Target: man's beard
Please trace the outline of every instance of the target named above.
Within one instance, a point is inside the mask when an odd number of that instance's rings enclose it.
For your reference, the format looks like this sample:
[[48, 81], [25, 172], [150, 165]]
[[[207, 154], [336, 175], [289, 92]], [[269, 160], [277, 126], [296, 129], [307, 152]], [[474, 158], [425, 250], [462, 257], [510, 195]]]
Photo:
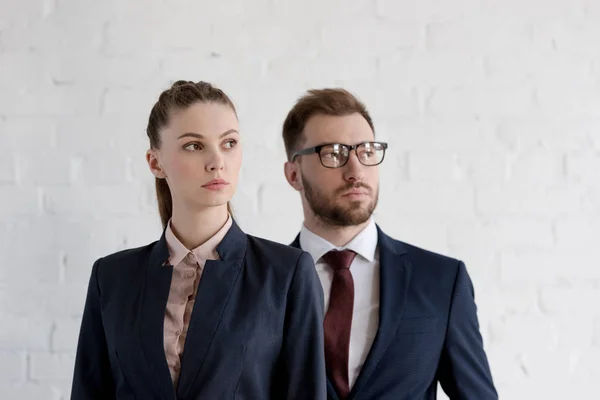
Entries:
[[362, 201], [352, 201], [346, 206], [338, 204], [336, 200], [340, 194], [354, 188], [362, 188], [367, 190], [371, 195], [373, 191], [370, 187], [362, 183], [348, 184], [338, 189], [332, 194], [332, 198], [328, 200], [327, 196], [320, 192], [315, 188], [301, 175], [304, 192], [306, 200], [314, 213], [321, 221], [330, 226], [337, 226], [342, 227], [359, 225], [368, 221], [377, 205], [378, 199], [378, 190], [374, 195], [364, 206]]

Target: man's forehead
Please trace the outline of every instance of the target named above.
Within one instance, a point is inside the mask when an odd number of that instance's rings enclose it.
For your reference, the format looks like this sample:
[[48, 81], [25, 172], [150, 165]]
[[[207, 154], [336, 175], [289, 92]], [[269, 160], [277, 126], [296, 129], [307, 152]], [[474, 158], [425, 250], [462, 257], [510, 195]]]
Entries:
[[312, 117], [307, 123], [303, 133], [305, 145], [316, 145], [324, 143], [336, 143], [353, 144], [373, 139], [373, 133], [367, 121], [359, 114], [354, 114], [345, 116], [329, 116], [321, 115]]

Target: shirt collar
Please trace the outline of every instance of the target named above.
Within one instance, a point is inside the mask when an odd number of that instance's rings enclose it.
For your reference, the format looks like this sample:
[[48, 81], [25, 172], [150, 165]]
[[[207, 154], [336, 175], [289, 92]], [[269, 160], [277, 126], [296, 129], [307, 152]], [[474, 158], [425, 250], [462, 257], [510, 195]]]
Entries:
[[171, 220], [168, 222], [165, 233], [165, 237], [170, 256], [169, 257], [169, 264], [175, 266], [182, 262], [185, 257], [191, 252], [198, 260], [216, 260], [220, 258], [216, 250], [217, 247], [229, 230], [232, 225], [232, 219], [229, 214], [225, 224], [221, 227], [219, 231], [204, 243], [192, 250], [187, 249], [175, 235], [171, 227]]
[[374, 261], [378, 239], [378, 235], [376, 225], [372, 218], [366, 227], [361, 231], [349, 242], [346, 245], [338, 247], [321, 237], [310, 231], [303, 223], [300, 233], [299, 239], [301, 248], [309, 253], [312, 257], [315, 263], [328, 252], [332, 250], [342, 250], [347, 249], [355, 252], [369, 262]]

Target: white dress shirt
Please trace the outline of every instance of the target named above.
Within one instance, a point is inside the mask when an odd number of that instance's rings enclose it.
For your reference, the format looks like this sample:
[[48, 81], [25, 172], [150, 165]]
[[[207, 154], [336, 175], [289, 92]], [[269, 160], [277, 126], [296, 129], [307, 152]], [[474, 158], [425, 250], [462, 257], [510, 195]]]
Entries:
[[379, 254], [377, 246], [378, 235], [375, 223], [372, 218], [368, 225], [354, 238], [344, 246], [338, 247], [310, 231], [303, 225], [301, 229], [299, 239], [301, 248], [311, 254], [323, 288], [326, 312], [328, 307], [331, 287], [334, 274], [333, 269], [323, 261], [322, 256], [332, 250], [351, 250], [357, 253], [350, 266], [354, 284], [354, 303], [350, 339], [349, 362], [349, 384], [352, 389], [370, 350], [378, 329], [379, 319], [380, 285], [380, 275]]

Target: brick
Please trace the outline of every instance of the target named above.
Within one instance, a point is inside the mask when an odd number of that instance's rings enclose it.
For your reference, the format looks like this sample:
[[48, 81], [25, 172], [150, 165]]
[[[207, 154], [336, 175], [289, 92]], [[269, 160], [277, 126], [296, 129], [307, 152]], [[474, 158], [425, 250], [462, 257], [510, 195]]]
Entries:
[[507, 178], [511, 183], [522, 184], [530, 184], [534, 181], [536, 185], [550, 184], [564, 181], [565, 171], [564, 156], [560, 153], [554, 152], [549, 149], [543, 148], [539, 148], [534, 150], [517, 153], [510, 156], [508, 160], [507, 173]]
[[451, 20], [478, 14], [481, 10], [480, 2], [473, 0], [458, 0], [451, 3], [438, 0], [428, 0], [417, 2], [413, 2], [409, 0], [376, 0], [377, 16], [381, 18], [397, 21], [415, 20], [424, 21]]
[[81, 319], [78, 318], [74, 319], [58, 319], [55, 323], [51, 336], [51, 348], [53, 352], [75, 353], [77, 346], [81, 324]]
[[555, 83], [552, 85], [541, 85], [536, 88], [536, 100], [539, 110], [545, 114], [553, 114], [557, 113], [563, 116], [573, 117], [580, 116], [584, 117], [591, 116], [597, 116], [597, 111], [600, 106], [600, 85], [597, 84], [593, 85], [562, 83]]
[[342, 86], [351, 85], [353, 81], [360, 77], [368, 78], [377, 68], [377, 60], [373, 57], [365, 57], [357, 59], [352, 63], [348, 63], [344, 57], [321, 57], [314, 59], [307, 63], [305, 58], [301, 57], [282, 57], [271, 60], [268, 64], [265, 75], [265, 81], [286, 82], [293, 82], [307, 86], [319, 87]]
[[[377, 132], [377, 122], [383, 117], [415, 117], [422, 113], [421, 108], [421, 94], [418, 89], [404, 82], [387, 82], [386, 84], [391, 94], [379, 90], [367, 81], [365, 83], [345, 85], [350, 90], [367, 106], [375, 120], [375, 128]], [[396, 134], [393, 130], [391, 133]]]
[[494, 134], [499, 141], [512, 150], [517, 151], [527, 151], [545, 149], [555, 152], [575, 152], [585, 149], [598, 149], [600, 143], [595, 143], [596, 130], [599, 121], [597, 117], [583, 118], [572, 118], [564, 117], [560, 114], [533, 117], [526, 116], [497, 123]]
[[557, 240], [557, 248], [563, 250], [577, 250], [586, 251], [592, 248], [596, 245], [598, 236], [600, 238], [600, 220], [596, 218], [574, 217], [572, 218], [562, 218], [557, 220], [555, 229]]
[[201, 80], [210, 82], [222, 88], [228, 93], [226, 89], [228, 85], [232, 86], [245, 85], [249, 82], [255, 82], [261, 80], [264, 72], [266, 61], [257, 56], [240, 57], [234, 54], [220, 54], [216, 48], [213, 52], [197, 49], [183, 52], [179, 52], [166, 57], [160, 64], [160, 75], [164, 76], [164, 80], [169, 82], [181, 79], [186, 79], [196, 81]]
[[39, 154], [45, 152], [55, 145], [56, 123], [52, 117], [8, 117], [4, 119], [0, 118], [0, 148], [4, 149], [13, 154], [17, 152], [26, 152], [29, 154]]
[[28, 52], [26, 53], [7, 53], [2, 55], [2, 62], [0, 65], [0, 88], [16, 92], [25, 88], [29, 89], [33, 89], [37, 87], [51, 84], [51, 77], [45, 67], [51, 60], [49, 57], [38, 52]]
[[594, 152], [594, 153], [587, 151], [583, 151], [576, 153], [567, 153], [566, 163], [567, 177], [570, 181], [581, 183], [582, 182], [591, 186], [600, 187], [600, 151]]
[[2, 393], [4, 398], [9, 399], [24, 399], [47, 400], [63, 400], [68, 398], [68, 396], [64, 396], [53, 384], [34, 382], [28, 382], [6, 383], [0, 382], [0, 393]]
[[142, 194], [141, 187], [133, 185], [126, 186], [107, 186], [53, 187], [44, 189], [43, 197], [44, 205], [44, 210], [51, 215], [107, 215], [130, 215], [139, 213], [142, 202]]
[[429, 152], [411, 152], [407, 155], [409, 160], [408, 169], [409, 179], [417, 182], [428, 181], [460, 181], [465, 179], [465, 173], [460, 165], [458, 154], [447, 152], [437, 152], [431, 151]]
[[16, 159], [17, 177], [19, 184], [27, 186], [50, 185], [69, 185], [73, 180], [73, 172], [75, 159], [65, 156], [64, 151], [57, 149], [47, 151], [42, 155], [35, 155], [19, 154]]
[[29, 89], [24, 89], [20, 91], [14, 96], [7, 97], [7, 96], [0, 97], [0, 114], [4, 114], [10, 116], [49, 116], [72, 115], [90, 115], [97, 114], [99, 110], [101, 88], [93, 87], [77, 86], [54, 86]]
[[491, 251], [534, 249], [550, 249], [555, 241], [552, 232], [552, 222], [542, 218], [515, 218], [506, 217], [496, 220], [488, 220], [484, 219], [473, 221], [465, 219], [448, 227], [449, 242], [451, 246], [469, 246], [485, 248]]
[[72, 377], [74, 365], [74, 356], [68, 353], [42, 353], [35, 352], [30, 355], [31, 359], [31, 379], [38, 381], [44, 381], [65, 380]]
[[562, 19], [550, 19], [546, 20], [540, 19], [536, 21], [534, 28], [534, 34], [536, 38], [536, 47], [542, 47], [553, 50], [563, 55], [575, 55], [583, 57], [597, 57], [600, 53], [598, 46], [593, 45], [595, 39], [600, 33], [600, 26], [595, 23], [582, 22], [581, 20], [564, 18]]
[[338, 20], [344, 20], [359, 17], [367, 17], [375, 15], [375, 8], [372, 0], [357, 0], [350, 3], [343, 0], [333, 0], [326, 2], [321, 2], [318, 0], [308, 0], [300, 3], [295, 1], [285, 0], [279, 2], [269, 3], [269, 10], [270, 14], [277, 19], [294, 21], [298, 15], [311, 15], [310, 21], [324, 23], [328, 23], [333, 14]]
[[[3, 325], [11, 328], [0, 330], [0, 349], [5, 350], [48, 350], [50, 346], [50, 336], [52, 329], [52, 321], [48, 315], [31, 315], [21, 314], [18, 308], [9, 308], [7, 303], [3, 303], [2, 317]], [[6, 290], [6, 288], [0, 288], [0, 297]]]
[[[443, 54], [423, 52], [406, 51], [405, 53], [397, 52], [389, 55], [385, 53], [377, 59], [379, 66], [376, 78], [383, 86], [387, 82], [401, 81], [410, 83], [414, 85], [426, 85], [430, 86], [445, 85], [469, 85], [482, 83], [485, 78], [482, 57], [474, 56], [466, 56], [462, 54]], [[444, 68], [438, 68], [441, 64]]]
[[10, 185], [16, 183], [16, 162], [14, 158], [10, 156], [1, 160], [0, 161], [0, 185]]
[[491, 85], [463, 86], [455, 88], [438, 87], [434, 89], [426, 104], [426, 112], [432, 117], [460, 116], [465, 117], [505, 117], [511, 115], [519, 115], [531, 111], [534, 107], [533, 89], [523, 86], [515, 87]]
[[577, 205], [581, 203], [586, 189], [574, 185], [564, 184], [548, 187], [538, 187], [523, 183], [514, 185], [492, 186], [483, 186], [476, 188], [476, 201], [478, 213], [489, 216], [499, 215], [522, 216], [538, 216], [547, 217], [576, 215], [579, 211]]
[[0, 374], [2, 382], [13, 382], [24, 381], [26, 377], [26, 358], [24, 353], [15, 351], [8, 351], [0, 350], [0, 358], [2, 361], [0, 364]]
[[566, 80], [573, 83], [589, 84], [593, 82], [593, 64], [591, 58], [569, 56], [548, 51], [538, 51], [524, 54], [514, 57], [509, 57], [497, 55], [486, 57], [486, 69], [492, 82], [512, 85], [516, 82], [527, 84], [545, 85], [552, 86], [557, 82]]
[[[571, 374], [571, 364], [572, 353], [567, 349], [536, 349], [528, 349], [523, 355], [523, 366], [527, 373], [528, 377], [533, 381], [550, 380], [554, 382], [560, 382]], [[566, 394], [564, 389], [560, 387], [559, 388], [548, 392], [548, 396], [553, 392], [556, 394]], [[539, 330], [536, 332], [539, 336], [545, 334]]]
[[496, 16], [511, 17], [544, 19], [559, 18], [557, 19], [579, 18], [583, 17], [583, 9], [580, 2], [565, 2], [561, 0], [529, 0], [525, 2], [521, 2], [517, 0], [510, 0], [499, 3], [492, 0], [483, 0], [481, 6], [482, 12], [489, 13]]
[[[102, 26], [104, 22], [98, 7], [91, 1], [71, 2], [67, 5], [61, 3], [58, 8], [52, 9], [52, 2], [35, 0], [35, 10], [31, 10], [25, 13], [20, 13], [17, 17], [9, 19], [10, 23], [3, 32], [0, 43], [5, 50], [12, 51], [17, 51], [25, 49], [36, 51], [46, 50], [50, 53], [98, 50], [102, 42]], [[77, 34], [68, 34], [71, 32], [77, 32]], [[79, 18], [72, 18], [75, 14]]]
[[[511, 348], [519, 354], [529, 354], [533, 352], [540, 353], [549, 352], [556, 348], [558, 340], [556, 333], [556, 323], [552, 318], [545, 316], [529, 316], [509, 316], [492, 324], [492, 333], [490, 345], [502, 348]], [[519, 331], [519, 335], [514, 334]]]
[[[468, 270], [473, 277], [476, 303], [478, 307], [478, 313], [481, 318], [489, 319], [490, 331], [490, 345], [494, 348], [503, 348], [510, 345], [511, 339], [509, 333], [510, 326], [505, 327], [503, 322], [507, 320], [511, 321], [516, 320], [513, 325], [525, 318], [532, 316], [537, 320], [539, 315], [538, 295], [536, 289], [533, 285], [520, 282], [508, 284], [501, 282], [481, 281], [486, 284], [477, 285], [478, 281], [475, 280], [477, 269], [480, 265], [471, 263], [467, 267], [472, 267]], [[512, 348], [515, 350], [522, 348], [522, 346]], [[550, 319], [546, 322], [550, 323]]]
[[426, 49], [433, 53], [494, 54], [519, 54], [529, 52], [533, 47], [533, 30], [530, 22], [525, 19], [519, 18], [481, 17], [482, 16], [427, 23], [426, 28]]
[[588, 258], [585, 254], [574, 254], [569, 251], [561, 251], [557, 250], [547, 251], [537, 251], [533, 250], [515, 251], [505, 251], [500, 255], [501, 265], [501, 278], [503, 282], [527, 284], [552, 284], [562, 279], [600, 279], [600, 271]]
[[77, 53], [68, 57], [53, 57], [46, 62], [48, 73], [54, 82], [59, 82], [63, 84], [87, 84], [101, 86], [107, 86], [142, 87], [151, 82], [160, 67], [160, 63], [155, 56], [145, 55], [137, 55], [117, 57], [106, 56], [100, 53], [85, 54]]
[[266, 59], [288, 56], [299, 56], [314, 57], [318, 55], [323, 39], [318, 23], [304, 19], [283, 20], [276, 17], [265, 24], [262, 18], [240, 22], [237, 29], [232, 30], [230, 21], [222, 23], [214, 23], [210, 34], [203, 43], [194, 38], [194, 47], [203, 49], [208, 52], [212, 52], [226, 56], [246, 57]]
[[467, 217], [473, 214], [474, 210], [474, 196], [472, 188], [469, 185], [456, 183], [452, 184], [449, 183], [393, 182], [393, 192], [388, 192], [389, 199], [393, 199], [397, 208], [409, 210], [414, 216], [445, 216], [449, 218]]
[[0, 219], [22, 216], [31, 214], [34, 215], [39, 214], [41, 211], [40, 194], [38, 189], [32, 188], [23, 188], [16, 186], [0, 186], [0, 199], [2, 199], [2, 207], [0, 207]]
[[[68, 285], [46, 284], [36, 284], [32, 290], [32, 285], [21, 283], [12, 285], [8, 288], [0, 289], [0, 302], [6, 310], [10, 310], [11, 313], [34, 316], [77, 317], [82, 314], [84, 306], [87, 285]], [[33, 289], [35, 292], [35, 296], [30, 296]]]
[[[131, 166], [131, 160], [127, 153], [123, 153], [118, 150], [102, 150], [93, 152], [87, 152], [71, 162], [72, 165], [76, 160], [77, 171], [73, 177], [73, 181], [89, 185], [118, 185], [133, 181]], [[139, 162], [145, 163], [144, 154], [140, 152]], [[149, 169], [146, 178], [151, 175]], [[146, 170], [148, 168], [146, 163]]]
[[495, 136], [496, 132], [494, 126], [482, 121], [476, 121], [469, 117], [458, 117], [454, 115], [446, 115], [440, 118], [422, 118], [416, 119], [408, 117], [404, 118], [384, 118], [375, 120], [375, 131], [389, 134], [388, 143], [390, 141], [389, 154], [401, 151], [426, 153], [430, 151], [436, 153], [450, 152], [464, 154], [476, 154], [485, 149], [493, 149], [501, 152], [510, 149]]
[[[419, 24], [413, 21], [399, 23], [382, 21], [357, 19], [358, 20], [346, 20], [337, 24], [323, 24], [320, 28], [319, 52], [330, 55], [356, 57], [356, 50], [361, 48], [361, 57], [367, 57], [390, 53], [402, 49], [415, 49], [419, 47], [423, 40], [422, 28]], [[340, 46], [340, 43], [351, 43], [351, 46]], [[389, 40], [392, 36], [395, 40]], [[355, 28], [360, 25], [360, 29]]]
[[[119, 116], [126, 115], [130, 118], [139, 121], [140, 133], [144, 132], [150, 112], [157, 100], [162, 90], [167, 89], [166, 87], [154, 90], [146, 89], [141, 90], [137, 89], [111, 89], [104, 93], [102, 97], [100, 109], [100, 115], [112, 118], [118, 118]], [[145, 121], [143, 126], [141, 121]]]
[[573, 283], [567, 282], [551, 286], [545, 286], [540, 289], [540, 307], [545, 314], [551, 316], [575, 318], [574, 316], [589, 316], [590, 309], [586, 305], [599, 304], [600, 300], [600, 290], [596, 288], [581, 284]]

